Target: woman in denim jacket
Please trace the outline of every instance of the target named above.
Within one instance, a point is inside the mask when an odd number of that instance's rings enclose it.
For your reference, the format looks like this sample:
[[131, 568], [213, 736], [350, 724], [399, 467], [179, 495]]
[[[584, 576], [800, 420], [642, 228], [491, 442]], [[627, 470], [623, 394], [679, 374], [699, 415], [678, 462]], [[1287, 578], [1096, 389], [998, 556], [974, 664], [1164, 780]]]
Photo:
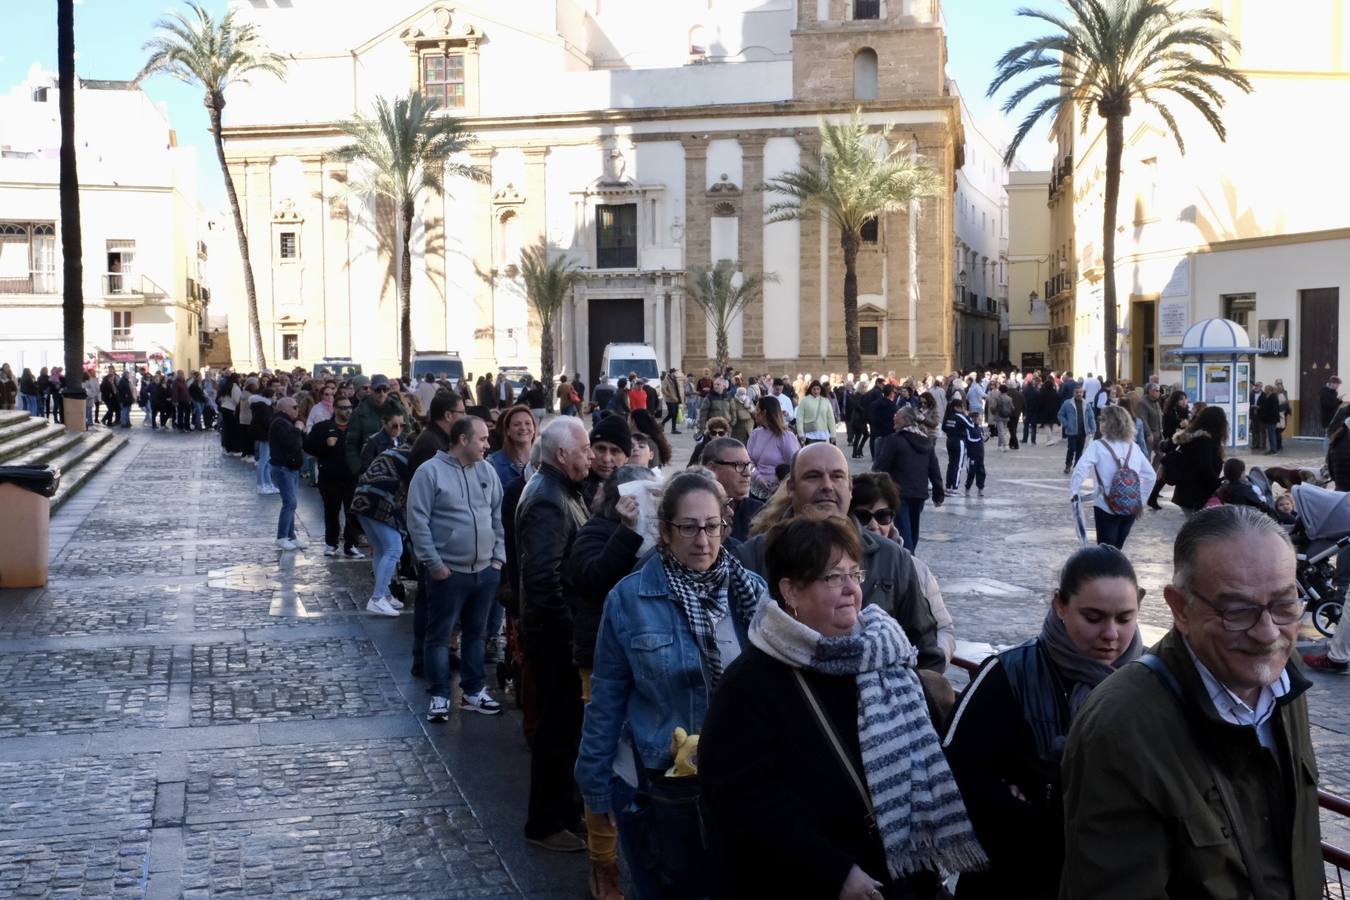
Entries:
[[589, 811], [612, 816], [618, 826], [621, 845], [639, 898], [708, 896], [712, 869], [703, 841], [697, 779], [668, 777], [675, 728], [697, 735], [721, 675], [747, 644], [748, 625], [766, 588], [762, 578], [747, 570], [723, 547], [727, 528], [721, 487], [705, 469], [678, 472], [667, 484], [659, 510], [661, 550], [614, 588], [605, 601], [596, 647], [576, 777]]

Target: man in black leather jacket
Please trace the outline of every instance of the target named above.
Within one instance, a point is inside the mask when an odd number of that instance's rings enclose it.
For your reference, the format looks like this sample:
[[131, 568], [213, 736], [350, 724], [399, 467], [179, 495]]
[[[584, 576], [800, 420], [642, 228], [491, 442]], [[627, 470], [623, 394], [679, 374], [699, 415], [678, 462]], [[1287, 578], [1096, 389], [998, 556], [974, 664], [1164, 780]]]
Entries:
[[559, 417], [550, 422], [540, 435], [541, 467], [523, 490], [515, 515], [521, 625], [527, 675], [534, 685], [538, 719], [532, 743], [529, 809], [525, 830], [527, 842], [544, 849], [567, 852], [584, 851], [587, 843], [573, 832], [581, 816], [573, 778], [583, 716], [580, 679], [572, 657], [573, 622], [563, 572], [575, 535], [588, 516], [580, 488], [591, 467], [592, 452], [587, 431], [577, 417]]

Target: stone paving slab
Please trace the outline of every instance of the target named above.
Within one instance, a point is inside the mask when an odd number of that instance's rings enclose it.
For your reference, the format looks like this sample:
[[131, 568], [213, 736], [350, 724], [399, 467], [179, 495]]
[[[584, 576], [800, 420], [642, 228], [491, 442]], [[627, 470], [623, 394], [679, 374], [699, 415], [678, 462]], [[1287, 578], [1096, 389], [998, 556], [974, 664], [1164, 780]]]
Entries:
[[26, 838], [0, 840], [0, 897], [108, 898], [112, 900], [139, 900], [144, 896], [149, 833], [145, 828], [96, 836], [82, 834], [47, 840], [33, 840]]
[[56, 655], [41, 651], [0, 654], [0, 683], [5, 689], [0, 695], [0, 736], [57, 734], [115, 727], [154, 727], [166, 724], [169, 699], [169, 673], [173, 655], [172, 647], [154, 646], [88, 650], [69, 650]]
[[93, 826], [113, 824], [126, 829], [150, 827], [154, 803], [157, 763], [154, 753], [135, 756], [112, 756], [95, 759], [65, 759], [44, 761], [39, 765], [29, 762], [0, 762], [0, 840], [31, 834], [36, 830], [85, 830]]

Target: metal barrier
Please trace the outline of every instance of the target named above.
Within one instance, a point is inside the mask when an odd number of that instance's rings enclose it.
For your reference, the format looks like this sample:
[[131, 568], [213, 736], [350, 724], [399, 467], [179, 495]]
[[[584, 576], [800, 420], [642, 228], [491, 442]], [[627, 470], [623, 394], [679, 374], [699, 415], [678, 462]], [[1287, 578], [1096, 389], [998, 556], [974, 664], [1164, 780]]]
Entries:
[[[1350, 873], [1350, 851], [1322, 840], [1321, 845], [1325, 867], [1324, 897], [1328, 900], [1350, 900], [1347, 896], [1346, 887], [1347, 873]], [[1323, 810], [1350, 819], [1350, 799], [1319, 789], [1318, 794], [1319, 807]], [[958, 656], [953, 656], [951, 664], [972, 676], [977, 672], [981, 664]]]

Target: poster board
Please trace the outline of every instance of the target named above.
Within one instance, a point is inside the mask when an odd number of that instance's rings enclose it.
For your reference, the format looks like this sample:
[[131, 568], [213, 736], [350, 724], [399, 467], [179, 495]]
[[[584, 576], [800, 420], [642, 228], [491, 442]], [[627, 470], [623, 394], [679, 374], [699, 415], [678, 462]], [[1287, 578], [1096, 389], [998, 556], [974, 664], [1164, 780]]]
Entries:
[[1233, 395], [1232, 363], [1205, 363], [1204, 368], [1203, 399], [1207, 404], [1228, 406], [1232, 401]]
[[1186, 394], [1190, 403], [1194, 404], [1200, 399], [1199, 392], [1199, 363], [1188, 362], [1183, 365], [1183, 390]]

